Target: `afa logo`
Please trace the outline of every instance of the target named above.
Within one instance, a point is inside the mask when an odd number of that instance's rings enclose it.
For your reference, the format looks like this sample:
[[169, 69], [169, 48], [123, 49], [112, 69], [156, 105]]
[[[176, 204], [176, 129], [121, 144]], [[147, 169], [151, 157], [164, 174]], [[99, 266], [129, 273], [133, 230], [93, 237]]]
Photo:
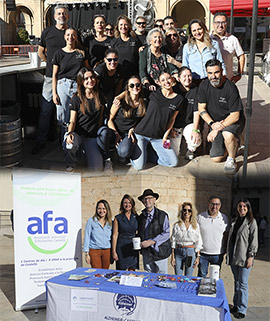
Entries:
[[136, 297], [131, 295], [115, 294], [113, 300], [113, 304], [116, 311], [120, 312], [121, 316], [128, 316], [133, 314], [137, 306], [137, 299]]
[[[66, 218], [62, 217], [58, 217], [54, 218], [52, 217], [53, 213], [52, 211], [46, 211], [43, 215], [43, 219], [39, 217], [29, 217], [28, 220], [29, 224], [27, 228], [27, 232], [32, 236], [37, 235], [42, 237], [42, 236], [46, 237], [53, 233], [59, 236], [64, 235], [68, 233], [68, 222]], [[53, 249], [48, 250], [40, 247], [35, 244], [31, 236], [29, 236], [28, 241], [31, 247], [35, 250], [41, 253], [46, 254], [52, 254], [60, 252], [67, 244], [68, 240], [60, 247]]]

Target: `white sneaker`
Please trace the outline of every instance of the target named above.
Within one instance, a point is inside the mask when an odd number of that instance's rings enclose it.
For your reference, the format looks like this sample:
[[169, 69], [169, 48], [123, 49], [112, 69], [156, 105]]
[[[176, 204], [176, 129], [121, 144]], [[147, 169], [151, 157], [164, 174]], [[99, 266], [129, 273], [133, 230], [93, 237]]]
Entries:
[[104, 172], [113, 172], [113, 170], [112, 161], [110, 159], [106, 159], [104, 163]]
[[234, 174], [236, 170], [236, 167], [234, 159], [228, 157], [225, 163], [224, 169], [225, 173], [230, 174]]

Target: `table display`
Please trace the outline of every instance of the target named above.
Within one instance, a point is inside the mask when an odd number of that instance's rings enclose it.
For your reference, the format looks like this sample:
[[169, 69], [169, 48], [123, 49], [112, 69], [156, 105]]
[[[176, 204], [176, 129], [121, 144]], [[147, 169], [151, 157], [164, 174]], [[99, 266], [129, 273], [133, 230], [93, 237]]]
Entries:
[[71, 321], [75, 320], [86, 321], [99, 321], [103, 320], [126, 321], [180, 321], [210, 320], [230, 321], [231, 319], [227, 300], [222, 279], [217, 281], [216, 293], [216, 297], [198, 296], [198, 290], [201, 278], [172, 275], [165, 275], [153, 273], [109, 270], [81, 268], [78, 268], [48, 280], [46, 283], [47, 295], [47, 306], [46, 321]]

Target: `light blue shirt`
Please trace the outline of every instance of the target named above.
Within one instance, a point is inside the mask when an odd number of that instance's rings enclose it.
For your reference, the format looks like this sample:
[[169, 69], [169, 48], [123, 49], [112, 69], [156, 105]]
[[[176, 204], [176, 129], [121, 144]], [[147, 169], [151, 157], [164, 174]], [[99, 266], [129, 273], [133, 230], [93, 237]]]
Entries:
[[187, 42], [183, 48], [183, 53], [182, 66], [186, 66], [190, 68], [192, 72], [193, 79], [200, 79], [207, 78], [207, 74], [205, 66], [206, 62], [211, 59], [215, 58], [222, 63], [223, 73], [225, 76], [226, 72], [226, 68], [222, 56], [219, 45], [217, 41], [213, 39], [212, 42], [212, 48], [204, 47], [201, 54], [196, 45], [190, 46]]
[[104, 228], [103, 228], [99, 221], [95, 218], [94, 219], [93, 217], [88, 220], [85, 228], [84, 243], [83, 251], [88, 253], [89, 249], [106, 249], [111, 248], [111, 244], [110, 242], [111, 238], [112, 228], [107, 222]]

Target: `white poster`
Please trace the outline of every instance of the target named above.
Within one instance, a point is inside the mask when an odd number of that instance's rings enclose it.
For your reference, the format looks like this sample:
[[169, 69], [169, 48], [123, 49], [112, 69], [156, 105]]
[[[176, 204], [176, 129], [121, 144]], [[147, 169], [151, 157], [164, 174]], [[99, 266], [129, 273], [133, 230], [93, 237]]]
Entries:
[[73, 289], [75, 288], [71, 289], [71, 296], [70, 301], [71, 303], [71, 307], [70, 307], [72, 311], [86, 311], [97, 312], [98, 297], [98, 293], [96, 290], [82, 289]]
[[65, 272], [81, 266], [81, 251], [82, 247], [81, 238], [81, 178], [80, 174], [70, 174], [59, 172], [32, 170], [13, 170], [13, 196], [14, 218], [14, 245], [16, 310], [18, 310], [41, 307], [46, 305], [45, 282], [48, 279]]

